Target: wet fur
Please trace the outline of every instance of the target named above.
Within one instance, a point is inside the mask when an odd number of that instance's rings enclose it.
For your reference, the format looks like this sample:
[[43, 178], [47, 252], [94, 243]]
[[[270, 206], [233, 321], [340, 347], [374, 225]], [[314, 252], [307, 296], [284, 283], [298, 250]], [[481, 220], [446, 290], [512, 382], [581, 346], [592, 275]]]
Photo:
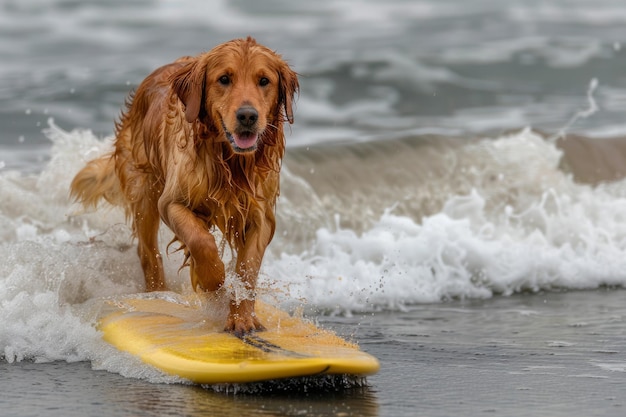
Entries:
[[[225, 329], [240, 335], [264, 328], [254, 314], [254, 291], [263, 256], [275, 230], [275, 205], [279, 190], [279, 173], [285, 146], [283, 127], [285, 121], [293, 122], [292, 101], [299, 88], [297, 77], [280, 56], [250, 38], [230, 41], [196, 57], [184, 57], [156, 70], [143, 81], [127, 102], [126, 109], [116, 127], [116, 139], [113, 152], [90, 162], [77, 174], [71, 185], [71, 195], [86, 206], [96, 206], [101, 199], [124, 207], [138, 241], [138, 251], [148, 292], [166, 289], [162, 260], [158, 248], [157, 234], [161, 220], [172, 230], [184, 251], [194, 289], [214, 292], [224, 284], [225, 270], [215, 239], [209, 230], [217, 226], [236, 253], [236, 274], [251, 295], [247, 300], [230, 300], [230, 310]], [[238, 133], [258, 138], [255, 147], [240, 150], [231, 139]], [[241, 121], [241, 108], [253, 108], [258, 114], [258, 120]]]

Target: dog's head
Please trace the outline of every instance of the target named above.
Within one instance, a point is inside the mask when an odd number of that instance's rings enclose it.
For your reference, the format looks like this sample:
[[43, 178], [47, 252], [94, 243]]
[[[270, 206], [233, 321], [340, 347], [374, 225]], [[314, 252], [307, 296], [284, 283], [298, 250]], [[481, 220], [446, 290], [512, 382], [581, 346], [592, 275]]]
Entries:
[[250, 38], [238, 39], [219, 45], [209, 52], [192, 59], [173, 75], [171, 79], [174, 91], [185, 106], [185, 118], [190, 124], [198, 120], [222, 132], [237, 153], [244, 153], [256, 150], [259, 139], [267, 129], [278, 129], [279, 125], [285, 121], [293, 124], [293, 99], [299, 87], [297, 75], [279, 55]]

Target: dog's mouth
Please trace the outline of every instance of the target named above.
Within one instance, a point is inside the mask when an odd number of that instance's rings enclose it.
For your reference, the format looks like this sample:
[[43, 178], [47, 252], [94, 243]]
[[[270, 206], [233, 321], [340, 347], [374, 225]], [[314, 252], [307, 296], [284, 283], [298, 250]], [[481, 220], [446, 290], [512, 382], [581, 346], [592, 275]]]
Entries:
[[255, 151], [257, 147], [259, 136], [258, 132], [249, 131], [231, 132], [227, 129], [223, 121], [222, 120], [222, 125], [224, 132], [235, 152], [241, 153], [245, 153]]

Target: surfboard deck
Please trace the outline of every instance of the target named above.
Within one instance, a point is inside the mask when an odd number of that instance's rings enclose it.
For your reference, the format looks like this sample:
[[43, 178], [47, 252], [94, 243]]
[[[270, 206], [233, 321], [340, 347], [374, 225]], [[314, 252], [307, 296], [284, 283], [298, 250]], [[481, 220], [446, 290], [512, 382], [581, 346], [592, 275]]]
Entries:
[[138, 296], [112, 302], [109, 311], [99, 320], [98, 327], [103, 335], [103, 339], [118, 349], [135, 355], [145, 362], [169, 374], [202, 384], [245, 383], [288, 378], [324, 375], [343, 375], [366, 376], [377, 372], [379, 368], [378, 360], [330, 331], [322, 329], [307, 321], [264, 303], [257, 301], [255, 310], [266, 330], [240, 338], [223, 331], [224, 318], [209, 314], [201, 304], [182, 300], [176, 297], [148, 298]]

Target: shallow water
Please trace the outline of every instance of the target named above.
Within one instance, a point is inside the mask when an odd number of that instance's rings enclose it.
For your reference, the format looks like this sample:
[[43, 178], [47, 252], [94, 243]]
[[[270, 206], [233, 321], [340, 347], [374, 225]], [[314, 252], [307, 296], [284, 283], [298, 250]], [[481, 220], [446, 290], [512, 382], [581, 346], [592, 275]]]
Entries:
[[382, 366], [380, 373], [368, 378], [369, 387], [336, 392], [312, 393], [277, 392], [261, 394], [222, 394], [206, 388], [176, 384], [156, 384], [91, 369], [88, 363], [34, 363], [27, 361], [12, 364], [0, 363], [0, 381], [3, 388], [0, 404], [6, 415], [17, 416], [62, 414], [68, 416], [103, 415], [107, 416], [146, 415], [237, 415], [264, 416], [268, 415], [357, 416], [434, 416], [495, 414], [506, 416], [615, 416], [622, 415], [626, 406], [623, 393], [626, 388], [626, 354], [623, 349], [626, 339], [624, 291], [602, 289], [598, 291], [528, 294], [482, 301], [450, 302], [442, 304], [415, 306], [404, 312], [384, 312], [356, 315], [351, 318], [319, 318], [322, 325], [359, 340], [361, 347], [380, 358]]

